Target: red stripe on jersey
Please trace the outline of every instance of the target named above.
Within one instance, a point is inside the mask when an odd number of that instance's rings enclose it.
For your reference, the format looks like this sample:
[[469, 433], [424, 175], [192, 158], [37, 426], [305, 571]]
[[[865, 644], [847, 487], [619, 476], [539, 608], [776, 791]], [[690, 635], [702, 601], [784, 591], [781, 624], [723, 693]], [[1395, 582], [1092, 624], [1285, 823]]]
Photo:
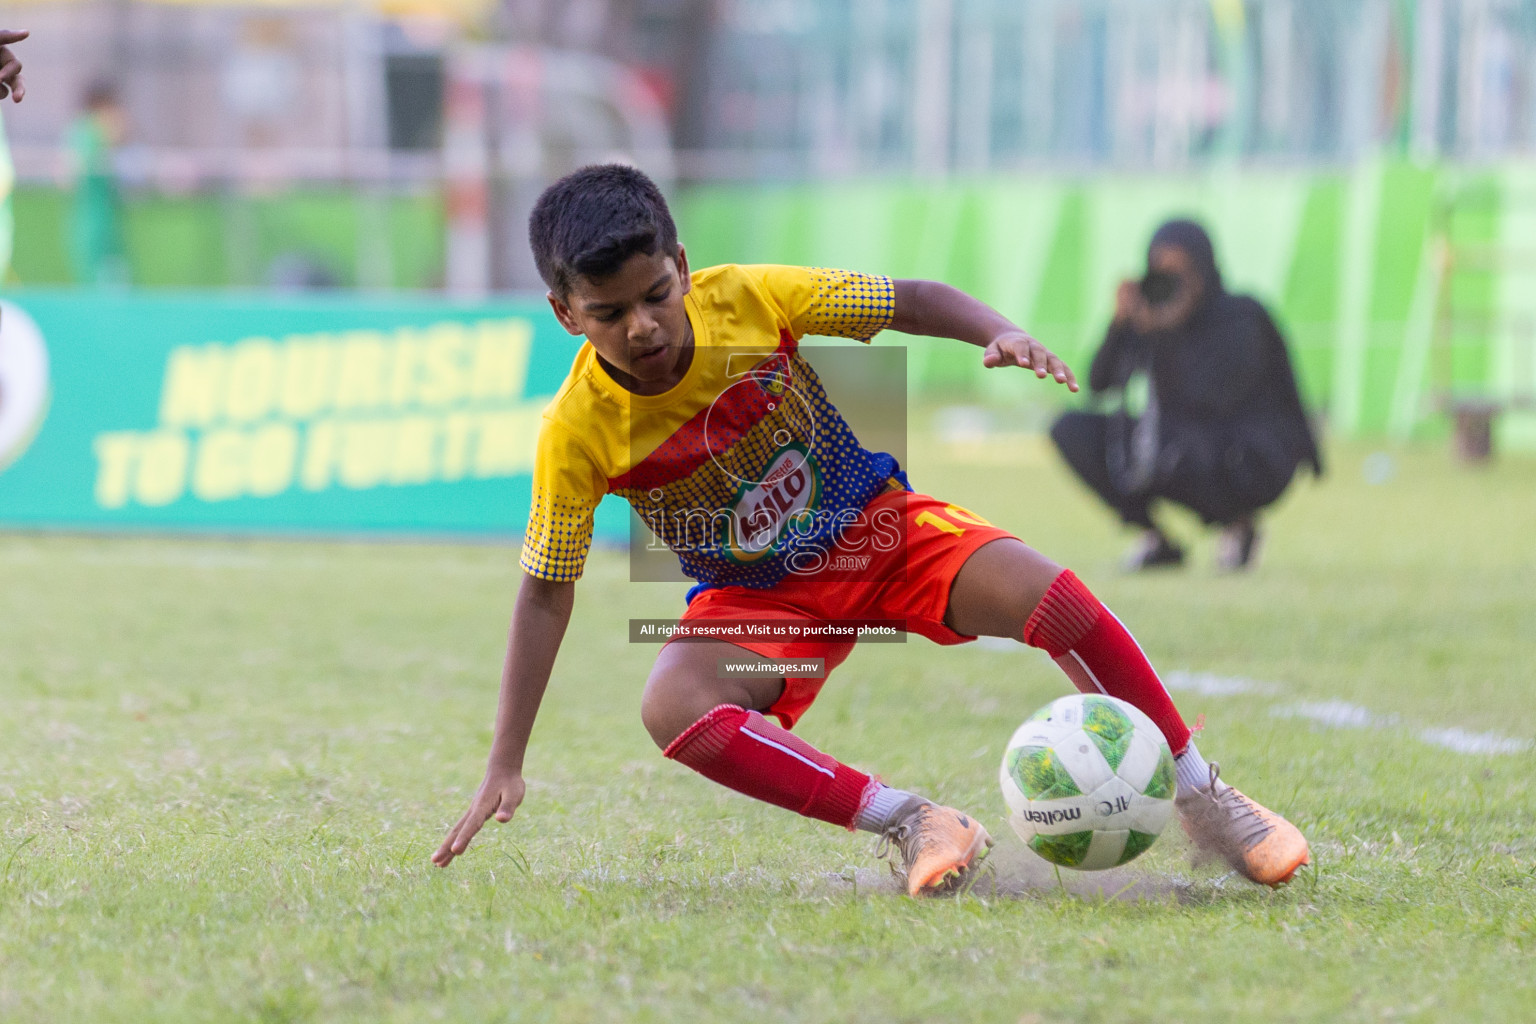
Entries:
[[725, 456], [735, 444], [775, 408], [781, 397], [767, 391], [760, 382], [770, 374], [786, 382], [791, 376], [789, 357], [795, 350], [794, 338], [787, 332], [781, 332], [780, 343], [775, 354], [727, 386], [724, 391], [627, 472], [608, 480], [609, 491], [629, 489], [646, 490], [667, 485], [686, 478], [707, 462]]

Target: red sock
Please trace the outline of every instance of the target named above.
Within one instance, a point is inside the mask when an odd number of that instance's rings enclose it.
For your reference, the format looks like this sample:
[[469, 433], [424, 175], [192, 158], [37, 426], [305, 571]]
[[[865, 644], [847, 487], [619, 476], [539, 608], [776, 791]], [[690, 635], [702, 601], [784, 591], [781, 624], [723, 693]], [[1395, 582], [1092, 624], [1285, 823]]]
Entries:
[[1148, 715], [1159, 726], [1175, 756], [1183, 752], [1192, 735], [1168, 693], [1132, 635], [1071, 571], [1063, 571], [1054, 581], [1024, 627], [1023, 642], [1044, 649], [1067, 674], [1082, 693], [1100, 692], [1127, 701]]
[[860, 810], [878, 784], [871, 777], [842, 764], [779, 727], [768, 722], [761, 714], [725, 703], [711, 710], [672, 742], [663, 754], [739, 793], [852, 830]]

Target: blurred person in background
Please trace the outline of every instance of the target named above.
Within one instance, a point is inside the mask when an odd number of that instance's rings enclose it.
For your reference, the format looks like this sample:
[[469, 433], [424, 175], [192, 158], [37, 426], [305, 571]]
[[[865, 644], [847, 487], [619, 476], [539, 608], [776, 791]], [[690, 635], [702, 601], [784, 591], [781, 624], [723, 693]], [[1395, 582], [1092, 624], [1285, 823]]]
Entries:
[[121, 211], [112, 153], [125, 135], [126, 121], [114, 88], [104, 81], [90, 84], [84, 93], [80, 115], [69, 125], [68, 140], [74, 196], [71, 229], [71, 250], [77, 283], [87, 285], [124, 285], [128, 281], [121, 223]]
[[[0, 120], [0, 282], [7, 281], [13, 247], [13, 221], [11, 207], [11, 193], [14, 183], [14, 170], [4, 132], [3, 120]], [[21, 75], [22, 65], [9, 46], [24, 39], [30, 34], [24, 30], [0, 29], [0, 100], [8, 96], [16, 103], [21, 102], [26, 91]]]
[[1258, 542], [1257, 513], [1281, 497], [1299, 465], [1321, 474], [1319, 450], [1300, 398], [1286, 345], [1269, 314], [1257, 300], [1225, 291], [1208, 233], [1192, 220], [1172, 220], [1159, 227], [1150, 243], [1145, 278], [1120, 284], [1113, 321], [1090, 369], [1089, 388], [1093, 395], [1118, 395], [1119, 407], [1110, 412], [1073, 411], [1062, 415], [1052, 427], [1051, 437], [1071, 468], [1126, 523], [1143, 531], [1125, 564], [1130, 571], [1183, 564], [1185, 553], [1153, 520], [1153, 504], [1160, 499], [1182, 505], [1222, 531], [1216, 560], [1222, 569], [1235, 572], [1254, 563]]

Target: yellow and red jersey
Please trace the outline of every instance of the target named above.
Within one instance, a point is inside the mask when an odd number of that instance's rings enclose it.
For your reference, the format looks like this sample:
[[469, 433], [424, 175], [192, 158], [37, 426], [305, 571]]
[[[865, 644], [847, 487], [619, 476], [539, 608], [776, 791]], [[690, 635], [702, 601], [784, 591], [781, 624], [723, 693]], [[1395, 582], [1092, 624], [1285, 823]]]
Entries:
[[799, 565], [822, 556], [877, 493], [905, 483], [894, 456], [865, 450], [828, 397], [814, 369], [798, 350], [805, 333], [868, 340], [889, 324], [894, 313], [894, 288], [889, 278], [816, 268], [724, 265], [698, 271], [684, 300], [694, 339], [693, 358], [681, 382], [664, 394], [644, 397], [625, 390], [606, 373], [590, 343], [583, 343], [567, 379], [542, 417], [535, 464], [532, 503], [520, 565], [529, 575], [558, 582], [579, 579], [591, 543], [594, 509], [607, 492], [623, 497], [658, 538], [676, 553], [686, 574], [706, 585], [772, 586]]

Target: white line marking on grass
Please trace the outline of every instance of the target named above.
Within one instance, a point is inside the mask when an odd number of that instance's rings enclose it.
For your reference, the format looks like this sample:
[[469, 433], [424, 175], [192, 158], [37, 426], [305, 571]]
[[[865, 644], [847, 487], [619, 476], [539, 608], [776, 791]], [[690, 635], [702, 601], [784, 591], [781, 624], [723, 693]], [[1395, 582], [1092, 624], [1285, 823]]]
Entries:
[[[1380, 713], [1339, 699], [1282, 705], [1269, 710], [1274, 717], [1305, 719], [1325, 728], [1354, 729], [1383, 729], [1408, 728], [1419, 741], [1463, 754], [1508, 755], [1526, 753], [1536, 748], [1536, 741], [1489, 732], [1473, 732], [1457, 726], [1416, 726], [1394, 713]], [[1164, 684], [1171, 691], [1196, 694], [1203, 697], [1276, 696], [1285, 692], [1281, 685], [1246, 678], [1176, 669], [1161, 674]], [[1012, 650], [1019, 646], [1008, 640], [997, 640], [987, 648]]]
[[1191, 692], [1204, 696], [1229, 696], [1245, 694], [1271, 695], [1279, 693], [1280, 688], [1274, 685], [1241, 677], [1230, 677], [1207, 672], [1194, 672], [1183, 670], [1173, 670], [1162, 675], [1163, 682], [1169, 690]]
[[1396, 713], [1378, 713], [1362, 706], [1339, 700], [1305, 702], [1273, 708], [1270, 713], [1276, 717], [1307, 719], [1325, 728], [1356, 729], [1382, 729], [1409, 728], [1419, 741], [1463, 754], [1519, 754], [1536, 747], [1536, 743], [1529, 739], [1505, 737], [1493, 732], [1474, 733], [1459, 727], [1415, 727]]
[[1329, 728], [1365, 728], [1370, 727], [1383, 728], [1397, 725], [1400, 720], [1395, 714], [1379, 715], [1364, 707], [1337, 700], [1307, 702], [1276, 708], [1271, 713], [1277, 717], [1298, 717], [1307, 719]]
[[1513, 754], [1526, 752], [1536, 747], [1536, 743], [1528, 739], [1502, 737], [1494, 733], [1472, 733], [1457, 727], [1443, 728], [1427, 728], [1420, 731], [1417, 737], [1426, 742], [1441, 746], [1459, 753], [1474, 754]]
[[[1536, 741], [1527, 738], [1509, 737], [1492, 732], [1472, 732], [1457, 726], [1437, 726], [1417, 727], [1395, 713], [1380, 713], [1340, 699], [1290, 704], [1272, 708], [1270, 714], [1275, 717], [1305, 719], [1325, 728], [1360, 729], [1410, 728], [1414, 736], [1422, 742], [1463, 754], [1510, 755], [1536, 750]], [[1258, 696], [1279, 696], [1286, 688], [1274, 683], [1207, 672], [1174, 669], [1160, 674], [1169, 691], [1188, 693], [1206, 697]], [[1011, 652], [1029, 649], [1019, 642], [1004, 638], [980, 637], [976, 646], [987, 650]]]
[[[1341, 701], [1303, 703], [1276, 708], [1271, 712], [1274, 716], [1306, 718], [1327, 728], [1394, 728], [1405, 724], [1400, 716], [1395, 714], [1379, 714], [1360, 706]], [[1492, 732], [1476, 733], [1455, 726], [1417, 728], [1413, 734], [1423, 742], [1464, 754], [1519, 754], [1536, 747], [1536, 743], [1528, 739], [1506, 737]]]

